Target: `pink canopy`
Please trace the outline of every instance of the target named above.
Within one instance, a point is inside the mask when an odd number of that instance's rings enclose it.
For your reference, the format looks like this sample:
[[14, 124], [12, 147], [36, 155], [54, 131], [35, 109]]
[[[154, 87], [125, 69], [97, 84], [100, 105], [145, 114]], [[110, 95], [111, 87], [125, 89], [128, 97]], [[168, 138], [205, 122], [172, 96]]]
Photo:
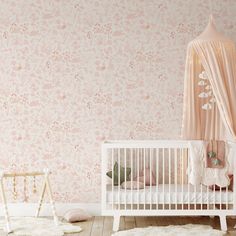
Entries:
[[187, 55], [185, 73], [183, 123], [182, 136], [186, 139], [215, 140], [219, 139], [224, 140], [232, 140], [236, 141], [236, 50], [233, 41], [217, 32], [211, 16], [209, 23], [204, 32], [194, 40], [189, 43], [187, 50]]

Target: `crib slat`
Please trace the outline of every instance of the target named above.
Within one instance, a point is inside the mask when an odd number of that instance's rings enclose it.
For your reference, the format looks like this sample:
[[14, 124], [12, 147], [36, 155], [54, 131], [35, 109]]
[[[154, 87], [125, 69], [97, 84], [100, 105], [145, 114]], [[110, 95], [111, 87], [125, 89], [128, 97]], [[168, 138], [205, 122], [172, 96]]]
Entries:
[[[139, 182], [139, 169], [140, 155], [140, 150], [138, 147], [137, 152], [137, 174], [138, 178], [137, 178]], [[140, 206], [139, 199], [140, 194], [140, 190], [138, 187], [138, 191], [137, 202], [138, 203], [137, 207], [139, 210], [139, 204]]]
[[203, 208], [203, 188], [202, 190], [203, 186], [201, 183], [200, 187], [201, 185], [201, 211]]
[[183, 173], [184, 169], [184, 160], [183, 153], [184, 155], [183, 150], [183, 148], [181, 148], [181, 170], [182, 174], [181, 172], [182, 182], [181, 180], [182, 184], [182, 209], [184, 209], [184, 171]]
[[170, 160], [171, 156], [171, 150], [169, 147], [168, 152], [168, 157], [169, 161], [168, 159], [169, 163], [168, 165], [169, 173], [169, 184], [168, 182], [169, 186], [169, 211], [171, 208], [171, 158]]
[[209, 187], [207, 185], [207, 210], [209, 210]]
[[[233, 184], [233, 197], [234, 195], [233, 204], [233, 209], [236, 210], [236, 199], [235, 195], [236, 189], [236, 183], [235, 179], [236, 175], [236, 167], [235, 169], [236, 165], [236, 158], [234, 158], [233, 164], [234, 168], [233, 173], [233, 179], [234, 177], [233, 181], [234, 179]], [[236, 145], [233, 150], [234, 150], [235, 153], [236, 151]]]
[[165, 170], [164, 172], [165, 168], [165, 156], [164, 158], [165, 153], [165, 149], [163, 147], [162, 149], [162, 160], [163, 164], [162, 162], [163, 166], [162, 173], [162, 177], [163, 191], [162, 193], [163, 197], [163, 211], [165, 207], [165, 193], [164, 195], [165, 191]]
[[152, 180], [152, 171], [153, 157], [153, 149], [150, 149], [149, 156], [150, 159], [149, 160], [150, 177], [150, 211], [152, 208], [152, 183], [153, 185]]
[[[114, 210], [114, 170], [112, 169], [112, 210]], [[114, 167], [114, 149], [111, 150], [112, 154], [112, 168]]]
[[178, 154], [178, 150], [176, 147], [175, 152], [175, 172], [174, 170], [175, 174], [175, 210], [177, 210], [177, 162]]
[[215, 207], [216, 203], [216, 193], [215, 184], [213, 188], [214, 194], [214, 207], [213, 205], [215, 211], [216, 207], [216, 205]]
[[[188, 179], [187, 178], [188, 183], [187, 181], [188, 187], [188, 210], [190, 210], [190, 184]], [[190, 162], [189, 159], [189, 153], [187, 156], [188, 162], [188, 166]]]
[[158, 193], [159, 189], [158, 191], [159, 177], [159, 149], [160, 148], [156, 149], [156, 208], [158, 211], [159, 207], [159, 203], [158, 205], [159, 201], [159, 191]]
[[126, 172], [127, 168], [127, 150], [125, 147], [124, 152], [124, 160], [125, 164], [124, 162], [125, 172], [125, 211], [127, 207], [127, 192], [126, 187], [127, 189], [127, 182], [126, 184], [127, 180], [127, 170]]
[[220, 186], [220, 210], [222, 210], [222, 188]]
[[228, 203], [229, 205], [228, 198], [228, 193], [229, 195], [228, 190], [228, 186], [226, 186], [226, 210], [228, 210]]
[[133, 150], [132, 147], [130, 151], [131, 153], [130, 152], [131, 160], [131, 210], [133, 210], [133, 169], [134, 171], [133, 162]]
[[[146, 183], [145, 185], [146, 181], [146, 148], [144, 148], [143, 151], [143, 161], [144, 175], [144, 203], [146, 202]], [[146, 209], [146, 205], [147, 204], [142, 204], [144, 205], [144, 209]]]
[[195, 211], [197, 207], [197, 188], [195, 184], [194, 186], [194, 207]]
[[118, 207], [120, 211], [120, 161], [121, 149], [119, 149], [118, 154]]

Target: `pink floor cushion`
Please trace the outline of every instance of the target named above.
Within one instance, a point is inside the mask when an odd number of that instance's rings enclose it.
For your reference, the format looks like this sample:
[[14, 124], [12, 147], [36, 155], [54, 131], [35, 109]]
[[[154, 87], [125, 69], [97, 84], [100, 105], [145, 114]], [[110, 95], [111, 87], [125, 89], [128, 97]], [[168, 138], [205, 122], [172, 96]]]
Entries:
[[155, 185], [156, 185], [156, 180], [155, 175], [152, 171], [150, 174], [150, 170], [151, 169], [147, 168], [145, 170], [145, 177], [144, 174], [144, 170], [142, 170], [138, 178], [137, 176], [134, 180], [140, 182], [144, 183], [146, 186]]
[[121, 186], [123, 190], [124, 189], [132, 189], [134, 190], [139, 189], [143, 189], [144, 187], [144, 183], [142, 182], [133, 181], [131, 182], [132, 181], [128, 181], [127, 180], [126, 185], [124, 181]]
[[84, 211], [85, 210], [79, 209], [71, 209], [73, 210], [69, 210], [65, 213], [63, 218], [67, 221], [71, 223], [75, 222], [84, 221], [85, 221], [91, 218], [92, 216]]

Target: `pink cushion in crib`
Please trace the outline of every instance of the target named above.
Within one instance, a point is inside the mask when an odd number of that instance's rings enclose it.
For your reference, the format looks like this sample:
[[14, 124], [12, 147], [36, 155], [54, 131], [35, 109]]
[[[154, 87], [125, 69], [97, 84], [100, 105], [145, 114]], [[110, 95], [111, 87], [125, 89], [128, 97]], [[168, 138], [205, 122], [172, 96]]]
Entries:
[[136, 176], [135, 181], [141, 182], [145, 184], [146, 186], [155, 185], [156, 185], [156, 180], [155, 175], [152, 171], [150, 176], [150, 170], [151, 169], [147, 168], [145, 170], [145, 177], [144, 174], [144, 170], [141, 171], [139, 178], [137, 177]]
[[133, 190], [139, 189], [143, 189], [144, 187], [144, 186], [143, 182], [132, 181], [131, 183], [131, 181], [127, 181], [125, 186], [125, 182], [123, 182], [121, 186], [124, 190], [125, 188], [128, 189], [135, 189]]
[[72, 223], [74, 222], [85, 221], [91, 218], [91, 215], [90, 215], [83, 210], [81, 209], [73, 209], [68, 211], [67, 211], [64, 216], [64, 219], [69, 222]]

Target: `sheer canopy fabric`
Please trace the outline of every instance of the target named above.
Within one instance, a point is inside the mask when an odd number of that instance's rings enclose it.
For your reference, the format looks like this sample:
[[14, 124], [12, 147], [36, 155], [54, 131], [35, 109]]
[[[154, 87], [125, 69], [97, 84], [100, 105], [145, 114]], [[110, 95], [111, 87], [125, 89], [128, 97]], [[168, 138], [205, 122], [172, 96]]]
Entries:
[[189, 43], [187, 50], [185, 74], [184, 103], [182, 136], [186, 139], [194, 139], [207, 140], [218, 139], [225, 140], [227, 139], [236, 141], [236, 52], [234, 43], [229, 39], [223, 36], [216, 31], [212, 22], [210, 22], [206, 30], [196, 39]]

